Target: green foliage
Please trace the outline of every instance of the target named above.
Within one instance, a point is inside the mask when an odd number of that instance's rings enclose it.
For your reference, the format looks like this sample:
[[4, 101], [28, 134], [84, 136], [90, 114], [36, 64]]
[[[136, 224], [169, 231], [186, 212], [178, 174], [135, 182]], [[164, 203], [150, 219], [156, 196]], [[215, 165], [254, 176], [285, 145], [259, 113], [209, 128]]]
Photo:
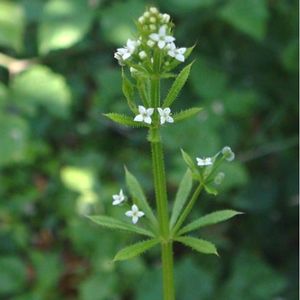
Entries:
[[[110, 261], [121, 245], [131, 245], [133, 232], [102, 230], [81, 215], [108, 215], [132, 225], [124, 216], [125, 206], [111, 208], [111, 197], [122, 187], [124, 163], [133, 168], [151, 203], [153, 195], [148, 146], [145, 140], [146, 131], [113, 125], [102, 116], [107, 112], [118, 112], [133, 120], [122, 92], [120, 69], [113, 57], [114, 48], [121, 47], [129, 36], [133, 37], [134, 19], [145, 10], [146, 2], [137, 0], [79, 1], [1, 0], [0, 5], [0, 247], [0, 298], [17, 300], [54, 299], [106, 300], [125, 297], [136, 300], [152, 300], [161, 298], [160, 268], [157, 263], [158, 249], [153, 248], [145, 260], [141, 257], [114, 265]], [[204, 108], [191, 120], [163, 126], [162, 135], [166, 155], [168, 198], [174, 200], [186, 166], [177, 151], [182, 147], [189, 154], [197, 170], [195, 156], [210, 156], [227, 143], [236, 154], [236, 161], [219, 167], [226, 175], [221, 185], [209, 184], [220, 196], [214, 197], [203, 192], [203, 202], [196, 206], [186, 224], [200, 216], [228, 207], [246, 212], [242, 219], [203, 228], [201, 238], [208, 239], [212, 236], [220, 249], [221, 259], [192, 252], [175, 243], [177, 299], [192, 300], [230, 299], [261, 300], [298, 298], [298, 214], [297, 205], [298, 183], [298, 5], [297, 1], [165, 0], [156, 2], [159, 8], [170, 15], [178, 26], [174, 32], [177, 44], [187, 47], [196, 43], [196, 47], [187, 48], [185, 58], [193, 48], [194, 63], [187, 83], [180, 93], [180, 101], [173, 101], [172, 114], [196, 105]], [[161, 95], [167, 95], [175, 75], [167, 74]], [[144, 216], [135, 227], [150, 232], [146, 229], [147, 220]], [[146, 79], [137, 84], [148, 90]], [[135, 93], [133, 100], [137, 103], [139, 94]], [[179, 68], [172, 70], [174, 74], [180, 72]], [[134, 121], [135, 126], [145, 125]]]
[[196, 108], [192, 108], [185, 110], [184, 110], [180, 112], [175, 114], [174, 117], [174, 121], [176, 122], [184, 120], [193, 116], [199, 113], [202, 109], [203, 108], [199, 108], [195, 107]]
[[[132, 112], [136, 114], [137, 113], [137, 109], [136, 105], [134, 101], [134, 89], [133, 85], [127, 77], [124, 72], [123, 70], [122, 73], [122, 80], [123, 78], [122, 89], [123, 93], [125, 96], [127, 100], [127, 103]], [[148, 106], [146, 105], [145, 105], [146, 107]]]
[[172, 228], [175, 224], [181, 212], [181, 211], [185, 204], [191, 191], [193, 181], [191, 171], [188, 169], [185, 173], [182, 179], [178, 188], [173, 206], [172, 215], [171, 214], [170, 224], [170, 228]]
[[126, 183], [130, 193], [133, 198], [133, 202], [136, 203], [139, 208], [144, 212], [145, 212], [145, 216], [151, 221], [152, 225], [156, 226], [157, 225], [157, 221], [143, 191], [141, 186], [137, 179], [125, 168], [125, 171]]
[[142, 241], [127, 247], [119, 251], [114, 258], [114, 261], [118, 261], [127, 260], [135, 257], [143, 253], [153, 247], [159, 243], [159, 240], [157, 239], [152, 239], [150, 240]]
[[82, 0], [74, 0], [70, 2], [62, 0], [50, 0], [44, 7], [41, 24], [40, 24], [38, 36], [39, 40], [39, 50], [42, 55], [46, 54], [51, 50], [67, 48], [72, 46], [83, 38], [87, 32], [91, 24], [93, 13], [92, 8], [89, 8], [86, 1]]
[[153, 237], [153, 233], [143, 228], [133, 225], [111, 217], [106, 216], [102, 215], [104, 216], [89, 216], [90, 219], [97, 224], [101, 226], [106, 227], [112, 229], [116, 229], [125, 230], [144, 235], [148, 236]]
[[185, 226], [180, 230], [178, 234], [181, 235], [200, 228], [203, 227], [215, 224], [229, 219], [241, 213], [233, 210], [223, 210], [215, 212], [214, 212], [201, 217], [196, 220]]
[[23, 35], [25, 24], [24, 11], [22, 7], [19, 3], [15, 3], [11, 1], [4, 1], [6, 0], [0, 2], [0, 45], [7, 47], [12, 48], [16, 51], [20, 52], [23, 47]]
[[217, 251], [215, 247], [212, 243], [205, 240], [192, 237], [184, 236], [180, 236], [182, 237], [176, 237], [175, 240], [187, 246], [192, 248], [194, 250], [204, 254], [213, 254], [218, 255]]
[[108, 114], [104, 114], [104, 116], [108, 117], [108, 118], [116, 123], [117, 123], [124, 126], [137, 127], [147, 127], [145, 123], [139, 122], [137, 122], [133, 121], [133, 117], [128, 116], [119, 114], [117, 113], [106, 113]]

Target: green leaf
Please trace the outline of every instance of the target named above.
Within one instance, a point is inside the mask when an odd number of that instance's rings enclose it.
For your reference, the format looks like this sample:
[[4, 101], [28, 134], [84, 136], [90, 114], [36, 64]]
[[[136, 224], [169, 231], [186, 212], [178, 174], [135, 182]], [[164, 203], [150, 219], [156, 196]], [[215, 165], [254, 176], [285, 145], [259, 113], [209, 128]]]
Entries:
[[23, 42], [23, 33], [25, 25], [25, 21], [23, 9], [19, 3], [15, 3], [12, 1], [1, 1], [0, 6], [0, 46], [10, 47], [17, 51], [22, 50]]
[[115, 261], [120, 261], [130, 259], [137, 256], [141, 254], [147, 250], [153, 247], [159, 243], [159, 240], [157, 239], [150, 239], [150, 240], [139, 242], [133, 245], [127, 247], [121, 250], [115, 255], [114, 260]]
[[208, 241], [196, 238], [185, 236], [183, 237], [176, 237], [174, 240], [179, 242], [187, 246], [188, 246], [197, 251], [206, 254], [213, 254], [218, 255], [215, 245]]
[[87, 1], [83, 0], [63, 1], [65, 0], [51, 0], [46, 3], [43, 12], [42, 21], [40, 25], [38, 33], [39, 49], [40, 53], [45, 54], [52, 50], [57, 49], [68, 48], [70, 47], [82, 39], [89, 29], [91, 24], [94, 10], [88, 5]]
[[244, 1], [236, 0], [231, 0], [226, 3], [226, 5], [221, 9], [220, 13], [221, 17], [236, 28], [241, 31], [249, 35], [253, 38], [259, 41], [263, 40], [265, 36], [267, 28], [268, 15], [268, 10], [266, 0], [242, 0]]
[[103, 115], [107, 117], [116, 123], [120, 124], [121, 125], [132, 127], [148, 127], [145, 123], [141, 122], [135, 122], [132, 117], [129, 116], [116, 113], [109, 113]]
[[208, 184], [206, 184], [205, 183], [204, 188], [207, 193], [215, 196], [218, 195], [218, 192], [216, 188]]
[[190, 117], [198, 113], [203, 109], [201, 108], [193, 107], [195, 108], [191, 108], [180, 112], [175, 114], [174, 115], [173, 117], [175, 122], [181, 121]]
[[149, 205], [145, 195], [137, 179], [125, 168], [126, 183], [128, 187], [130, 193], [133, 198], [133, 200], [139, 208], [140, 209], [144, 212], [146, 217], [150, 220], [152, 224], [156, 226], [157, 225], [157, 221], [150, 206]]
[[36, 65], [17, 75], [13, 80], [11, 88], [12, 95], [11, 96], [17, 107], [29, 114], [36, 114], [39, 107], [44, 107], [50, 114], [63, 119], [68, 117], [69, 115], [71, 103], [71, 93], [64, 77], [53, 72], [47, 66]]
[[137, 76], [136, 80], [137, 82], [137, 88], [141, 99], [144, 106], [147, 107], [148, 107], [149, 103], [147, 91], [147, 78], [142, 78], [141, 76]]
[[192, 63], [183, 68], [183, 69], [179, 74], [175, 80], [168, 93], [163, 103], [163, 107], [170, 107], [176, 98], [183, 87], [188, 78], [190, 71], [191, 67], [193, 63]]
[[130, 81], [125, 74], [123, 70], [122, 71], [122, 80], [123, 78], [122, 85], [122, 89], [123, 93], [125, 96], [129, 107], [132, 112], [136, 114], [137, 113], [137, 109], [136, 105], [134, 101], [134, 89], [133, 85]]
[[181, 211], [185, 204], [187, 200], [191, 190], [193, 181], [192, 175], [190, 170], [188, 169], [184, 175], [181, 181], [176, 195], [174, 204], [172, 214], [170, 221], [170, 228], [172, 228], [175, 224]]
[[152, 232], [143, 228], [139, 227], [136, 225], [130, 224], [111, 217], [99, 215], [100, 216], [88, 216], [89, 220], [90, 219], [97, 224], [101, 226], [106, 227], [112, 229], [119, 229], [128, 231], [143, 235], [149, 236], [152, 237], [154, 236]]
[[14, 163], [24, 161], [28, 159], [29, 147], [29, 130], [27, 122], [23, 119], [15, 115], [5, 114], [0, 114], [0, 166], [8, 165]]
[[182, 156], [185, 162], [191, 170], [193, 173], [194, 174], [199, 175], [198, 169], [197, 168], [194, 162], [190, 156], [182, 149], [181, 150]]
[[222, 211], [217, 211], [206, 215], [202, 217], [201, 217], [182, 228], [179, 232], [179, 234], [183, 234], [200, 228], [203, 227], [215, 224], [221, 222], [225, 221], [237, 215], [242, 214], [242, 213], [237, 211], [231, 210], [220, 210]]

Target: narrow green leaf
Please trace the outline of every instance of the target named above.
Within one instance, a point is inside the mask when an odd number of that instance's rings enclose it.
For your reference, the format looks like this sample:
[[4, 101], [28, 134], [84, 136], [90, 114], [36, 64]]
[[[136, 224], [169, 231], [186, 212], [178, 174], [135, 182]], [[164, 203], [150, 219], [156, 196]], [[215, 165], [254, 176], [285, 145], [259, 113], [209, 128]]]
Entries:
[[214, 254], [218, 256], [217, 250], [215, 246], [215, 245], [208, 241], [196, 238], [185, 236], [183, 237], [179, 237], [175, 238], [175, 241], [177, 241], [187, 246], [188, 246], [197, 251], [206, 254]]
[[217, 189], [210, 185], [205, 184], [204, 187], [204, 188], [207, 193], [215, 196], [219, 194], [218, 193]]
[[159, 241], [158, 239], [149, 239], [151, 240], [142, 241], [122, 249], [115, 255], [114, 260], [115, 261], [120, 261], [130, 259], [137, 256], [141, 254], [147, 250], [153, 247], [160, 242]]
[[174, 204], [172, 214], [170, 221], [170, 228], [172, 228], [175, 224], [181, 211], [185, 204], [187, 200], [191, 190], [193, 180], [191, 171], [188, 169], [184, 175], [181, 181], [176, 195]]
[[123, 93], [125, 96], [129, 107], [131, 111], [135, 114], [137, 113], [137, 109], [136, 105], [134, 101], [134, 87], [133, 85], [127, 77], [124, 72], [123, 70], [122, 72], [122, 89]]
[[175, 80], [168, 93], [164, 101], [163, 106], [164, 107], [170, 107], [171, 105], [174, 101], [183, 87], [185, 83], [188, 78], [190, 71], [191, 67], [193, 63], [192, 63], [183, 68], [183, 69], [179, 74]]
[[133, 200], [139, 208], [140, 209], [144, 212], [146, 217], [150, 220], [152, 224], [156, 226], [157, 225], [157, 221], [150, 206], [149, 205], [141, 186], [136, 178], [125, 168], [126, 183], [128, 187], [130, 193], [133, 198]]
[[242, 214], [242, 213], [237, 211], [231, 210], [221, 210], [206, 215], [202, 217], [201, 217], [182, 228], [179, 232], [180, 235], [200, 228], [203, 227], [215, 224], [221, 222], [225, 221], [237, 215]]
[[148, 107], [150, 102], [148, 99], [147, 82], [148, 79], [146, 78], [140, 77], [142, 76], [137, 76], [137, 88], [142, 102], [145, 107]]
[[190, 117], [198, 113], [203, 109], [201, 108], [193, 107], [195, 108], [191, 108], [180, 112], [175, 114], [174, 115], [173, 117], [175, 122], [181, 121]]
[[197, 174], [195, 175], [199, 176], [199, 173], [197, 168], [194, 162], [190, 156], [182, 149], [181, 150], [182, 156], [185, 162], [191, 170], [193, 174]]
[[143, 235], [154, 237], [154, 234], [150, 231], [132, 224], [127, 223], [123, 221], [106, 216], [100, 215], [96, 216], [88, 216], [89, 220], [90, 219], [97, 224], [101, 226], [106, 227], [112, 229], [119, 229], [134, 232]]
[[117, 123], [124, 126], [135, 127], [148, 127], [145, 123], [141, 122], [135, 122], [132, 117], [116, 113], [108, 113], [103, 115], [107, 117], [110, 119], [116, 123]]

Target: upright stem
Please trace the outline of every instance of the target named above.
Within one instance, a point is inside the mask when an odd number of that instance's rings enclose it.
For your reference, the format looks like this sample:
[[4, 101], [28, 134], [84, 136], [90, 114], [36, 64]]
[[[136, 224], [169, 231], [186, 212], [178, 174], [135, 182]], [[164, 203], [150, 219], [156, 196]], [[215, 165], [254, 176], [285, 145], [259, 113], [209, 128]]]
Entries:
[[[163, 149], [158, 128], [153, 128], [151, 134], [156, 137], [151, 142], [152, 161], [153, 167], [154, 186], [155, 190], [157, 211], [159, 223], [159, 227], [161, 239], [161, 243], [163, 280], [163, 290], [164, 300], [175, 300], [173, 261], [172, 240], [170, 239], [169, 224], [168, 202], [167, 197], [166, 180], [163, 153]], [[156, 109], [160, 104], [160, 80], [155, 78], [151, 80], [151, 103]]]

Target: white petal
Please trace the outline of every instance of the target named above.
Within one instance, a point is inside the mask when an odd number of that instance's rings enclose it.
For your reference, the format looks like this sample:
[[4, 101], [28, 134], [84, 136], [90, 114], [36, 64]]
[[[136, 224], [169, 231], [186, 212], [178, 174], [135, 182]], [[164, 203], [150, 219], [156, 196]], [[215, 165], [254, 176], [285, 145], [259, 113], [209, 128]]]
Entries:
[[165, 41], [161, 40], [158, 41], [158, 46], [160, 49], [164, 48], [165, 44], [166, 45]]
[[140, 211], [137, 213], [137, 215], [139, 218], [144, 216], [144, 212]]
[[174, 42], [175, 40], [176, 39], [172, 36], [165, 36], [165, 41], [168, 43]]
[[183, 62], [185, 61], [185, 59], [184, 55], [180, 54], [177, 54], [175, 57], [178, 61]]
[[172, 57], [176, 57], [174, 56], [176, 55], [174, 51], [170, 50], [169, 52], [168, 50], [168, 55]]
[[166, 121], [170, 123], [174, 123], [174, 119], [170, 116], [169, 115], [166, 119]]
[[144, 114], [146, 112], [146, 108], [143, 106], [139, 105], [138, 108], [140, 114]]
[[126, 216], [131, 217], [133, 216], [133, 212], [131, 211], [127, 211], [125, 214]]
[[156, 33], [151, 33], [153, 34], [149, 34], [151, 35], [149, 36], [152, 40], [157, 41], [159, 40], [159, 35]]
[[147, 111], [147, 116], [151, 116], [153, 113], [154, 112], [154, 108], [149, 108], [145, 111]]
[[112, 205], [117, 205], [121, 203], [119, 200], [116, 200], [112, 202]]
[[138, 217], [137, 216], [133, 216], [132, 219], [132, 223], [135, 224], [138, 222]]
[[138, 115], [134, 118], [134, 121], [138, 122], [142, 122], [144, 119], [143, 115], [140, 114]]
[[138, 210], [138, 209], [137, 205], [133, 204], [131, 209], [133, 213], [134, 212], [137, 212]]
[[123, 60], [129, 59], [128, 58], [132, 55], [129, 53], [130, 52], [126, 53], [122, 56]]
[[169, 114], [170, 114], [171, 111], [169, 107], [168, 107], [164, 109], [164, 113]]
[[178, 53], [183, 54], [186, 52], [186, 48], [182, 47], [182, 48], [177, 49]]
[[152, 120], [150, 116], [146, 116], [145, 118], [144, 116], [144, 122], [148, 124], [151, 124], [152, 122]]
[[163, 115], [164, 111], [162, 108], [157, 108], [158, 112], [159, 112], [160, 116]]
[[164, 124], [166, 120], [164, 116], [161, 116], [160, 119], [160, 124]]
[[159, 31], [159, 35], [161, 36], [165, 36], [166, 34], [166, 26], [164, 25], [160, 27]]

